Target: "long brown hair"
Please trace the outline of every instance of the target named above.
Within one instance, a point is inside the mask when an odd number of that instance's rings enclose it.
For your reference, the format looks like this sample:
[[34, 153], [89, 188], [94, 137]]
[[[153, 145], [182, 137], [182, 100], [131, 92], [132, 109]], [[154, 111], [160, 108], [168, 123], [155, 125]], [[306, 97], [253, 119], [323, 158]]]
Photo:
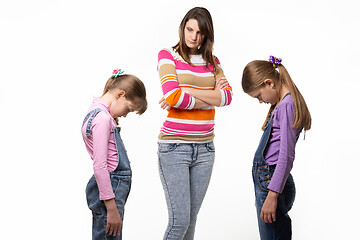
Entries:
[[[305, 131], [311, 128], [312, 119], [306, 103], [302, 95], [293, 81], [285, 67], [282, 64], [278, 66], [278, 72], [271, 62], [259, 60], [255, 60], [247, 64], [243, 71], [242, 82], [242, 87], [245, 93], [249, 93], [257, 89], [265, 86], [264, 80], [271, 79], [277, 84], [281, 86], [283, 84], [288, 88], [293, 99], [295, 104], [294, 122], [293, 123], [292, 128], [296, 128], [303, 127]], [[270, 116], [268, 114], [262, 127], [263, 130]], [[275, 105], [272, 105], [269, 110], [269, 114], [275, 107]]]
[[193, 65], [190, 61], [190, 48], [186, 45], [185, 38], [185, 34], [184, 32], [186, 23], [191, 19], [197, 20], [200, 30], [200, 34], [204, 36], [203, 41], [199, 49], [199, 52], [202, 56], [206, 63], [206, 66], [212, 65], [214, 68], [213, 73], [217, 73], [218, 67], [215, 58], [212, 53], [213, 49], [214, 41], [214, 29], [211, 15], [209, 11], [205, 8], [201, 7], [195, 7], [188, 11], [182, 20], [179, 29], [179, 35], [180, 39], [178, 43], [173, 47], [181, 56], [188, 64]]
[[[109, 78], [106, 83], [103, 91], [103, 95], [110, 91], [114, 89], [119, 89], [125, 91], [125, 98], [130, 101], [131, 101], [137, 114], [141, 115], [146, 111], [147, 107], [146, 93], [146, 89], [143, 83], [140, 79], [133, 75], [127, 74], [123, 74], [116, 77], [117, 78], [111, 77]], [[116, 117], [115, 120], [118, 124], [118, 120]]]

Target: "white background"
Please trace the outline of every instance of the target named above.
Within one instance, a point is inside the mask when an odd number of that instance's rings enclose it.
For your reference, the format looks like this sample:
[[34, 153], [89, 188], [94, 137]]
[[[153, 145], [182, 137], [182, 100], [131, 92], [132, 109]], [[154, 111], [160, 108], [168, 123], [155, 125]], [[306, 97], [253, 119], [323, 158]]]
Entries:
[[147, 88], [149, 106], [147, 112], [141, 116], [130, 115], [121, 121], [122, 134], [133, 167], [133, 186], [126, 208], [123, 236], [125, 240], [161, 240], [168, 220], [166, 204], [157, 168], [157, 135], [167, 112], [160, 110], [157, 103], [162, 94], [156, 69], [158, 50], [174, 45], [178, 40], [178, 25], [188, 10], [196, 6], [204, 6], [212, 13], [215, 30], [215, 55], [219, 57], [226, 76], [233, 87], [234, 94], [232, 105], [216, 110], [216, 161], [210, 186], [198, 218], [196, 239], [213, 240], [258, 239], [258, 235], [251, 175], [252, 158], [261, 134], [260, 128], [269, 106], [260, 104], [242, 92], [241, 81], [243, 67], [250, 61], [256, 59], [267, 59], [270, 54], [280, 57], [305, 98], [313, 118], [313, 124], [304, 141], [302, 133], [297, 145], [293, 174], [297, 187], [297, 197], [290, 214], [293, 220], [293, 239], [354, 239], [358, 234], [358, 195], [360, 158], [357, 150], [359, 145], [358, 102], [359, 80], [359, 16], [356, 1], [317, 1], [313, 0], [285, 1], [236, 1], [164, 0], [150, 1], [36, 0], [32, 1], [18, 0], [9, 1], [1, 0], [0, 5], [0, 158], [0, 209], [1, 218], [0, 239], [91, 239], [91, 213], [87, 208], [85, 197], [85, 186], [92, 173], [92, 165], [83, 143], [80, 131], [82, 120], [94, 96], [100, 96], [105, 82], [114, 68], [121, 68], [143, 80]]

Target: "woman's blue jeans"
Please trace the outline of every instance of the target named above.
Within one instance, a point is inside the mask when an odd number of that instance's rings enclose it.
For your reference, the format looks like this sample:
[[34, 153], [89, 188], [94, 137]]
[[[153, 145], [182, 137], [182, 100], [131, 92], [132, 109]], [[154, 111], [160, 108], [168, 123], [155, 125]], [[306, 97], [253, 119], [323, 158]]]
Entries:
[[159, 143], [158, 147], [159, 167], [160, 175], [167, 203], [169, 219], [168, 225], [164, 236], [164, 240], [190, 240], [194, 239], [194, 235], [197, 216], [207, 190], [211, 176], [215, 155], [215, 150], [213, 142], [208, 143]]

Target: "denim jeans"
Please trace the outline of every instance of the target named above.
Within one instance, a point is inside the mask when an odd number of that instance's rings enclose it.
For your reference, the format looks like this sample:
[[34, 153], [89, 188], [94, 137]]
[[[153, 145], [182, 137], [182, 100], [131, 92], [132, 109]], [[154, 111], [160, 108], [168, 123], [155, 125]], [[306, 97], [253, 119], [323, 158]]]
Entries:
[[295, 194], [296, 190], [292, 175], [290, 174], [286, 182], [282, 193], [278, 195], [277, 202], [276, 217], [276, 221], [272, 223], [265, 223], [260, 217], [260, 213], [268, 193], [267, 187], [275, 168], [266, 164], [253, 169], [253, 177], [255, 192], [256, 202], [256, 206], [258, 222], [259, 231], [261, 240], [290, 240], [292, 236], [291, 218], [289, 217], [288, 212], [291, 208], [293, 204], [295, 198]]
[[124, 207], [130, 191], [131, 185], [131, 176], [122, 175], [117, 172], [110, 172], [111, 183], [115, 196], [115, 202], [120, 215], [121, 221], [121, 230], [120, 235], [114, 236], [105, 233], [107, 222], [107, 210], [104, 201], [99, 199], [99, 191], [97, 186], [95, 177], [93, 175], [90, 179], [87, 185], [86, 192], [87, 201], [89, 209], [92, 211], [93, 218], [92, 235], [92, 240], [101, 240], [105, 239], [120, 240], [122, 239], [122, 231], [124, 215]]
[[206, 193], [211, 176], [215, 155], [215, 150], [213, 142], [208, 143], [159, 143], [158, 150], [160, 176], [165, 194], [168, 209], [169, 221], [163, 240], [190, 240], [194, 239], [195, 228], [197, 216]]

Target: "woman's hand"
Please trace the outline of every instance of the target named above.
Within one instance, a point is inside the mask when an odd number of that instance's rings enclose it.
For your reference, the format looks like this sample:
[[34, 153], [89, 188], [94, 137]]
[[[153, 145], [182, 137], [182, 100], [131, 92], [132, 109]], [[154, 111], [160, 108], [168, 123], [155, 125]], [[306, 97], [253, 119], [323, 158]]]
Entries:
[[121, 230], [121, 220], [120, 215], [118, 210], [114, 199], [109, 199], [111, 200], [106, 200], [104, 201], [107, 209], [107, 223], [106, 230], [105, 232], [113, 236], [119, 235]]
[[268, 194], [261, 210], [260, 217], [264, 222], [268, 223], [272, 223], [276, 221], [276, 215], [277, 201], [278, 193], [271, 190], [270, 189]]
[[214, 90], [221, 90], [226, 88], [230, 85], [229, 84], [227, 80], [223, 80], [217, 79], [215, 85]]
[[165, 97], [162, 97], [159, 102], [161, 108], [165, 110], [169, 110], [170, 109], [170, 105], [168, 104], [164, 98]]

